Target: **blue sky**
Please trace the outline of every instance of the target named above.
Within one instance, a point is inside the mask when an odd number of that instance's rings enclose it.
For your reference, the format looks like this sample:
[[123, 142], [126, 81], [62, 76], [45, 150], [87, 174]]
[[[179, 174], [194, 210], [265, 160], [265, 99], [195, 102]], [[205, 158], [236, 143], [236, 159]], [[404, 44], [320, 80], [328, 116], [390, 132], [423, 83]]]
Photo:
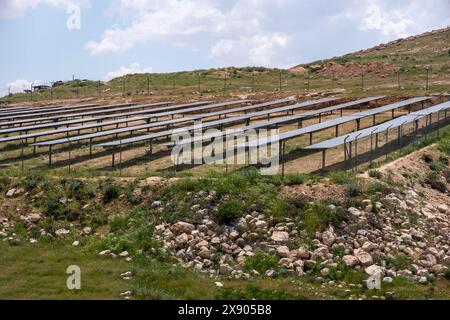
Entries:
[[23, 90], [33, 82], [47, 82], [72, 79], [70, 77], [106, 80], [128, 73], [145, 72], [165, 72], [227, 66], [248, 66], [287, 67], [302, 63], [343, 54], [402, 37], [444, 27], [450, 25], [450, 0], [314, 0], [65, 0], [0, 0], [0, 35], [2, 42], [0, 53], [0, 95], [7, 93], [9, 87], [14, 92]]

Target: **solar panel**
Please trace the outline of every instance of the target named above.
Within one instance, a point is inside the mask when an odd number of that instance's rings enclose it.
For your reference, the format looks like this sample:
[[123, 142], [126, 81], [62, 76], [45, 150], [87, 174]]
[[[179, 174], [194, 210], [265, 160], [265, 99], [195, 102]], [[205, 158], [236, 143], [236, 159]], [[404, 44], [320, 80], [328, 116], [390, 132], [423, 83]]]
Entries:
[[[87, 135], [81, 135], [69, 138], [63, 139], [59, 139], [37, 143], [33, 144], [33, 146], [49, 146], [68, 142], [79, 141], [93, 138], [100, 137], [122, 133], [135, 131], [139, 130], [152, 128], [160, 126], [164, 126], [168, 124], [172, 124], [191, 121], [198, 120], [206, 118], [211, 117], [210, 113], [191, 117], [188, 118], [176, 119], [170, 121], [156, 122], [144, 125], [129, 127], [118, 129], [101, 132], [96, 133]], [[249, 100], [241, 100], [241, 101], [221, 103], [213, 106], [220, 107], [246, 102]], [[262, 104], [254, 105], [249, 107], [258, 108], [270, 106], [270, 103], [264, 103]], [[234, 121], [229, 119], [222, 119], [218, 123], [224, 123]], [[238, 109], [231, 109], [233, 110], [218, 111], [217, 114], [222, 114], [229, 111], [240, 110]], [[278, 104], [282, 101], [286, 101], [284, 100], [273, 101], [272, 104]], [[236, 121], [240, 120], [240, 118], [232, 118]], [[131, 119], [126, 119], [129, 121]], [[0, 142], [2, 142], [1, 138]]]
[[377, 133], [383, 132], [389, 129], [398, 127], [405, 124], [413, 122], [425, 116], [431, 115], [431, 114], [445, 110], [450, 108], [450, 103], [448, 102], [443, 104], [437, 105], [433, 107], [425, 109], [416, 113], [404, 116], [391, 120], [379, 125], [355, 132], [342, 136], [319, 143], [305, 148], [307, 150], [324, 150], [333, 148], [356, 139], [360, 139]]
[[[279, 136], [270, 138], [271, 143], [279, 142], [289, 140], [303, 135], [312, 133], [327, 129], [352, 121], [358, 120], [366, 117], [366, 114], [371, 115], [375, 115], [384, 112], [388, 110], [394, 110], [398, 108], [405, 107], [426, 100], [430, 98], [414, 98], [391, 104], [370, 110], [370, 114], [365, 112], [358, 113], [348, 116], [330, 120], [325, 122], [308, 127], [279, 134]], [[247, 145], [251, 147], [257, 147], [266, 145], [269, 141], [263, 138], [263, 139], [248, 142]], [[239, 147], [244, 147], [243, 145], [239, 145]]]
[[[296, 122], [324, 113], [355, 106], [374, 101], [379, 100], [385, 96], [380, 96], [378, 97], [372, 97], [353, 101], [346, 103], [333, 106], [326, 108], [311, 111], [307, 112], [294, 116], [285, 117], [264, 122], [235, 129], [229, 134], [234, 135], [245, 132], [245, 131], [271, 127], [281, 124]], [[331, 120], [325, 124], [321, 123], [307, 128], [310, 130], [320, 131], [333, 123], [333, 126], [348, 122], [348, 121], [355, 120], [360, 117], [343, 117]], [[182, 144], [189, 144], [195, 142], [201, 142], [203, 138], [199, 137], [194, 138], [196, 139], [182, 141]], [[209, 142], [209, 135], [205, 139]], [[173, 145], [173, 143], [167, 143], [168, 146]], [[229, 135], [224, 132], [223, 135]], [[309, 131], [305, 129], [305, 133]], [[180, 145], [180, 142], [175, 144]]]
[[[78, 119], [65, 121], [54, 123], [49, 123], [37, 125], [22, 127], [18, 127], [6, 129], [1, 129], [0, 134], [7, 134], [17, 132], [25, 132], [33, 130], [38, 130], [42, 129], [59, 127], [72, 125], [75, 124], [81, 124], [89, 122], [100, 122], [104, 120], [112, 119], [122, 117], [128, 117], [132, 115], [139, 114], [145, 114], [145, 112], [134, 112], [132, 113], [128, 113], [102, 116], [90, 118]], [[148, 116], [136, 117], [118, 120], [102, 123], [98, 123], [98, 127], [103, 127], [109, 125], [138, 121], [148, 121], [154, 118], [153, 114]], [[210, 109], [217, 108], [245, 103], [251, 100], [241, 100], [239, 101], [227, 102], [216, 104], [209, 105], [205, 107], [202, 107], [202, 109]], [[170, 109], [185, 108], [187, 106], [191, 106], [194, 104], [185, 104], [183, 105], [171, 106], [159, 109], [151, 109], [154, 111], [158, 111]], [[193, 109], [183, 109], [174, 113], [169, 113], [174, 115], [178, 114], [182, 114], [186, 110], [190, 111]], [[159, 116], [162, 114], [158, 114], [155, 116]]]
[[[99, 106], [98, 104], [83, 104], [85, 105], [64, 106], [52, 107], [36, 108], [28, 109], [20, 111], [16, 111], [6, 114], [9, 118], [14, 118], [14, 116], [20, 115], [24, 115], [36, 113], [52, 112], [65, 111], [86, 110], [105, 109], [110, 108], [116, 106], [114, 105], [103, 105]], [[2, 120], [6, 117], [3, 117], [3, 113], [0, 119]], [[128, 105], [130, 104], [126, 104], [124, 105]]]
[[[142, 108], [143, 110], [116, 114], [110, 115], [105, 115], [104, 119], [118, 118], [119, 117], [154, 113], [159, 112], [170, 109], [176, 109], [185, 108], [193, 106], [201, 106], [205, 104], [210, 103], [210, 101], [200, 102], [173, 106], [171, 106], [160, 108], [152, 108], [156, 106], [166, 105], [168, 103], [160, 103], [154, 104], [134, 106], [119, 108], [113, 112], [140, 109]], [[82, 117], [86, 117], [104, 114], [106, 112], [85, 112], [83, 113], [71, 114], [67, 116], [57, 116], [41, 118], [34, 119], [22, 120], [14, 121], [6, 123], [0, 123], [0, 126], [12, 125], [28, 123], [33, 122], [56, 121], [62, 119]]]
[[[9, 115], [0, 117], [1, 124], [3, 125], [7, 122], [12, 121], [15, 119], [21, 119], [38, 118], [50, 116], [60, 114], [65, 114], [69, 115], [73, 113], [79, 113], [80, 111], [95, 110], [96, 108], [92, 106], [87, 106], [77, 109], [72, 109], [74, 110], [68, 109], [57, 110], [43, 111], [37, 110], [38, 112], [34, 110], [28, 111], [24, 113], [14, 114]], [[124, 104], [111, 105], [105, 108], [101, 107], [106, 110], [104, 112], [109, 109], [111, 110], [123, 108], [132, 106], [134, 104], [128, 103]]]
[[[335, 99], [328, 98], [312, 101], [310, 101], [292, 106], [279, 108], [253, 113], [238, 117], [235, 117], [227, 119], [223, 119], [205, 123], [201, 124], [203, 129], [225, 125], [227, 125], [241, 121], [246, 120], [263, 115], [271, 113], [277, 113], [289, 110], [293, 110], [296, 108], [302, 108], [307, 106], [311, 106], [322, 103], [337, 100]], [[176, 132], [176, 130], [180, 130], [191, 131], [197, 128], [196, 126], [189, 126], [178, 129], [166, 131], [158, 133], [124, 139], [101, 144], [97, 146], [106, 147], [115, 147], [115, 146], [128, 144], [152, 140], [161, 137], [169, 136]], [[264, 106], [270, 106], [270, 103], [265, 103]], [[273, 102], [273, 104], [280, 103], [277, 101]]]

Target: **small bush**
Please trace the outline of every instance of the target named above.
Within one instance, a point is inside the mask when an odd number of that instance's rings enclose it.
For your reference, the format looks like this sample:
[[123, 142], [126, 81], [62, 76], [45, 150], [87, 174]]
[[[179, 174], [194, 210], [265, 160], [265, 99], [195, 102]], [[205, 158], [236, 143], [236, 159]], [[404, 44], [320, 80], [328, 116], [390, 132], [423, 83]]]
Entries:
[[235, 199], [231, 199], [221, 204], [217, 213], [217, 219], [218, 223], [222, 225], [231, 223], [238, 218], [243, 215], [244, 207], [243, 203], [241, 200]]
[[263, 252], [256, 252], [254, 256], [248, 257], [247, 258], [245, 262], [245, 265], [244, 269], [248, 272], [252, 272], [250, 271], [255, 270], [257, 271], [261, 274], [265, 274], [266, 271], [272, 269], [277, 269], [280, 258], [276, 256], [269, 255]]
[[438, 161], [434, 161], [429, 165], [431, 166], [429, 166], [432, 171], [437, 172], [442, 172], [444, 170], [445, 166], [442, 162]]
[[353, 173], [349, 173], [344, 171], [335, 171], [337, 172], [332, 172], [330, 175], [330, 179], [333, 183], [338, 184], [344, 185], [352, 182], [356, 179], [355, 175]]
[[368, 195], [373, 195], [379, 192], [379, 193], [386, 194], [386, 189], [387, 189], [385, 185], [379, 182], [375, 182], [377, 183], [372, 183], [367, 186], [364, 191], [365, 194]]
[[343, 215], [341, 210], [333, 210], [325, 204], [314, 204], [307, 210], [302, 217], [302, 225], [303, 227], [311, 237], [314, 236], [317, 231], [322, 232], [331, 224], [337, 228], [343, 219]]
[[425, 163], [430, 164], [434, 161], [433, 157], [432, 156], [428, 154], [424, 154], [421, 158]]
[[450, 280], [450, 268], [447, 268], [444, 273], [444, 278], [448, 280]]
[[305, 175], [296, 173], [294, 174], [289, 174], [285, 176], [285, 181], [284, 181], [286, 185], [301, 185], [306, 183], [307, 179], [307, 178]]
[[407, 255], [403, 254], [397, 254], [391, 259], [390, 259], [389, 263], [395, 267], [396, 269], [401, 270], [406, 268], [411, 264], [411, 260]]
[[39, 185], [39, 184], [42, 180], [42, 177], [38, 175], [30, 175], [25, 178], [23, 182], [23, 185], [27, 191], [32, 191], [36, 189]]
[[438, 160], [441, 163], [446, 166], [450, 165], [449, 164], [449, 160], [448, 158], [444, 156], [440, 156]]
[[359, 181], [355, 180], [345, 184], [345, 195], [350, 198], [352, 198], [360, 196], [363, 192], [363, 187]]
[[109, 203], [113, 200], [117, 199], [119, 197], [120, 193], [120, 188], [117, 186], [110, 184], [104, 188], [103, 199], [103, 200], [105, 204]]
[[380, 179], [378, 180], [382, 179], [382, 173], [376, 170], [372, 170], [370, 171], [369, 172], [369, 176], [376, 179]]
[[447, 192], [447, 188], [446, 184], [436, 172], [432, 172], [427, 176], [426, 183], [427, 183], [434, 189], [439, 191], [443, 193], [445, 193]]

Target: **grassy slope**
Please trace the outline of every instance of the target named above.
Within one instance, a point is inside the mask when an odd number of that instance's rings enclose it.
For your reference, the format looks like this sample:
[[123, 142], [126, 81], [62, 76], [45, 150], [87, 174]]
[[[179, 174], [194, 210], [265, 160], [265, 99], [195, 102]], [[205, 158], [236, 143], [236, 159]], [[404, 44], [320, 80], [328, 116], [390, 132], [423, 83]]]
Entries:
[[[101, 259], [92, 251], [74, 247], [69, 244], [56, 242], [52, 243], [27, 244], [15, 246], [7, 244], [0, 244], [0, 299], [119, 299], [121, 293], [129, 289], [129, 283], [120, 278], [120, 274], [129, 270], [130, 266], [125, 261]], [[67, 289], [66, 284], [67, 277], [66, 268], [71, 265], [78, 265], [81, 269], [81, 281], [82, 291], [71, 291]]]

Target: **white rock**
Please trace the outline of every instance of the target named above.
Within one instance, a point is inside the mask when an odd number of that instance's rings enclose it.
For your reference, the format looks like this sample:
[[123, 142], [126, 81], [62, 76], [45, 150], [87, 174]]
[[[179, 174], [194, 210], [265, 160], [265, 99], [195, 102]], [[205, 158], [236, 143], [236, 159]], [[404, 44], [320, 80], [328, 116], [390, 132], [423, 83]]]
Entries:
[[38, 241], [35, 239], [30, 239], [29, 242], [30, 240], [30, 244], [36, 244]]
[[280, 231], [274, 231], [271, 237], [271, 240], [275, 242], [285, 242], [289, 241], [289, 234], [288, 232]]
[[354, 216], [356, 217], [360, 217], [362, 213], [361, 212], [359, 209], [352, 207], [348, 209], [348, 212]]
[[99, 255], [102, 256], [106, 256], [111, 254], [111, 250], [104, 250], [100, 252]]
[[63, 237], [71, 233], [70, 232], [70, 231], [66, 229], [63, 228], [58, 230], [54, 233], [59, 237]]
[[13, 197], [15, 193], [16, 189], [13, 188], [13, 189], [8, 190], [6, 194], [6, 197]]
[[449, 209], [447, 205], [443, 204], [440, 205], [436, 208], [442, 213], [446, 213], [448, 209]]
[[276, 274], [277, 273], [273, 270], [267, 270], [266, 272], [266, 276], [271, 278], [275, 276]]
[[289, 258], [290, 256], [290, 251], [288, 247], [286, 246], [281, 246], [277, 248], [277, 254], [281, 257], [285, 258]]
[[386, 283], [392, 283], [394, 281], [393, 278], [389, 277], [385, 277], [384, 279], [383, 277], [383, 282]]
[[129, 256], [129, 252], [128, 251], [124, 251], [120, 253], [119, 256], [125, 258]]
[[215, 282], [215, 286], [221, 288], [225, 286], [220, 282]]
[[361, 264], [361, 265], [365, 266], [369, 266], [373, 264], [373, 260], [372, 256], [363, 250], [361, 249], [356, 249], [354, 253], [355, 256]]
[[87, 236], [91, 234], [92, 232], [92, 228], [90, 227], [85, 227], [84, 229], [83, 227], [82, 233]]
[[72, 243], [72, 247], [73, 246], [77, 247], [80, 246], [80, 241], [75, 241]]
[[366, 268], [365, 271], [368, 275], [372, 276], [378, 274], [383, 274], [383, 270], [380, 266], [374, 265], [371, 266]]
[[428, 284], [428, 281], [426, 277], [421, 277], [419, 280], [419, 284], [425, 285]]
[[352, 267], [358, 265], [359, 263], [359, 261], [355, 256], [351, 255], [347, 255], [342, 258], [342, 259], [346, 266]]
[[334, 243], [336, 239], [336, 237], [334, 233], [332, 231], [328, 230], [329, 231], [325, 231], [322, 235], [322, 242], [329, 247], [331, 247]]

